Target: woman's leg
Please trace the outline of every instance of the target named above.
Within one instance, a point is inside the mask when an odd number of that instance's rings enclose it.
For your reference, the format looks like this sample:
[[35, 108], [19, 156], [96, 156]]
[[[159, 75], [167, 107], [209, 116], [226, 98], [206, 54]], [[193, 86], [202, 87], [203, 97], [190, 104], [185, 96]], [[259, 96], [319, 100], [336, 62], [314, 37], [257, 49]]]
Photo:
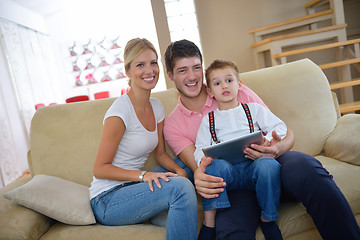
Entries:
[[[193, 183], [194, 183], [193, 172], [183, 163], [179, 157], [178, 157], [174, 159], [173, 159], [176, 164], [185, 170], [188, 176], [189, 180]], [[168, 172], [170, 171], [160, 166], [159, 166], [154, 169], [150, 171], [152, 172]]]
[[196, 239], [197, 231], [197, 200], [193, 185], [188, 179], [181, 177], [171, 177], [169, 183], [160, 179], [162, 188], [157, 188], [156, 184], [153, 184], [154, 188], [153, 193], [149, 188], [148, 183], [140, 183], [117, 189], [107, 193], [101, 194], [92, 200], [92, 205], [94, 213], [98, 221], [105, 225], [124, 225], [140, 223], [169, 208], [167, 220], [167, 239]]
[[317, 159], [309, 155], [300, 152], [290, 151], [283, 154], [277, 159], [282, 166], [281, 171], [281, 176], [283, 195], [289, 195], [299, 201], [306, 207], [307, 211], [311, 216], [317, 228], [323, 239], [352, 239], [360, 240], [360, 230], [350, 207], [344, 196], [333, 180], [332, 176], [328, 172]]

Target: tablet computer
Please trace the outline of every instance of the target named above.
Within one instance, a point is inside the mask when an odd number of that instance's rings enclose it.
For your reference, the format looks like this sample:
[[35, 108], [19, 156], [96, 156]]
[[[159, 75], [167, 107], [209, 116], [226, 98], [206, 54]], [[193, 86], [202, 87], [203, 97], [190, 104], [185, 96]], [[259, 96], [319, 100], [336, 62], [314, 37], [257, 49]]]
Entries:
[[255, 132], [240, 136], [236, 138], [206, 147], [202, 149], [205, 155], [214, 159], [221, 159], [226, 160], [232, 164], [240, 162], [246, 160], [250, 160], [246, 158], [243, 152], [244, 149], [252, 144], [262, 145], [264, 141], [263, 136], [261, 131]]

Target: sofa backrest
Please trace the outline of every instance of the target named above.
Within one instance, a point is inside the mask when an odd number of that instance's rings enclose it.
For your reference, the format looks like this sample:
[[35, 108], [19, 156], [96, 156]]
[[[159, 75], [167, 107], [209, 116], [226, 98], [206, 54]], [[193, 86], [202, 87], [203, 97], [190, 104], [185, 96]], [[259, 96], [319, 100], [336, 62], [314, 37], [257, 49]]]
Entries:
[[318, 66], [308, 59], [298, 61], [245, 73], [240, 74], [240, 79], [249, 87], [261, 97], [270, 110], [285, 122], [295, 133], [295, 143], [293, 150], [304, 152], [313, 155], [321, 154], [325, 141], [330, 133], [334, 130], [337, 122], [337, 114], [331, 90], [327, 79], [323, 72]]
[[[104, 99], [91, 101], [54, 105], [38, 109], [35, 114], [32, 120], [30, 134], [30, 151], [28, 155], [28, 160], [30, 169], [33, 176], [39, 174], [45, 174], [59, 177], [89, 186], [92, 179], [92, 169], [101, 135], [103, 118], [107, 110], [116, 98]], [[178, 94], [175, 89], [165, 91], [155, 92], [151, 95], [163, 102], [166, 117], [177, 104]], [[152, 160], [145, 166], [151, 170], [157, 164]]]

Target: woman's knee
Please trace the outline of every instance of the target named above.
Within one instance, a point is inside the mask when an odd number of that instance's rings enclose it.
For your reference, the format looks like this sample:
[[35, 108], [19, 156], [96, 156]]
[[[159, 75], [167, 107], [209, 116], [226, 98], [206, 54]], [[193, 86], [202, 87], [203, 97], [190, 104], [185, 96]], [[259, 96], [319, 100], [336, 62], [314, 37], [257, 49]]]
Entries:
[[174, 191], [176, 192], [178, 196], [185, 196], [188, 198], [197, 200], [196, 199], [196, 195], [194, 187], [190, 180], [184, 177], [172, 177], [169, 182], [173, 190]]

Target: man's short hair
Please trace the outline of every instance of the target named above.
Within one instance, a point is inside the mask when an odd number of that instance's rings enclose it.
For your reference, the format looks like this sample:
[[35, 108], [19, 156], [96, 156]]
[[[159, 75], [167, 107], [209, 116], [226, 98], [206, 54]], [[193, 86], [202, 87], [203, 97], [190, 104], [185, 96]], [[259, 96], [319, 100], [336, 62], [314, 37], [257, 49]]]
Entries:
[[167, 48], [165, 54], [165, 63], [167, 71], [168, 71], [172, 74], [173, 74], [173, 70], [175, 66], [175, 61], [180, 58], [184, 58], [193, 57], [195, 56], [200, 58], [202, 64], [203, 61], [201, 52], [199, 48], [192, 42], [188, 40], [184, 39], [182, 40], [176, 41], [171, 43]]

